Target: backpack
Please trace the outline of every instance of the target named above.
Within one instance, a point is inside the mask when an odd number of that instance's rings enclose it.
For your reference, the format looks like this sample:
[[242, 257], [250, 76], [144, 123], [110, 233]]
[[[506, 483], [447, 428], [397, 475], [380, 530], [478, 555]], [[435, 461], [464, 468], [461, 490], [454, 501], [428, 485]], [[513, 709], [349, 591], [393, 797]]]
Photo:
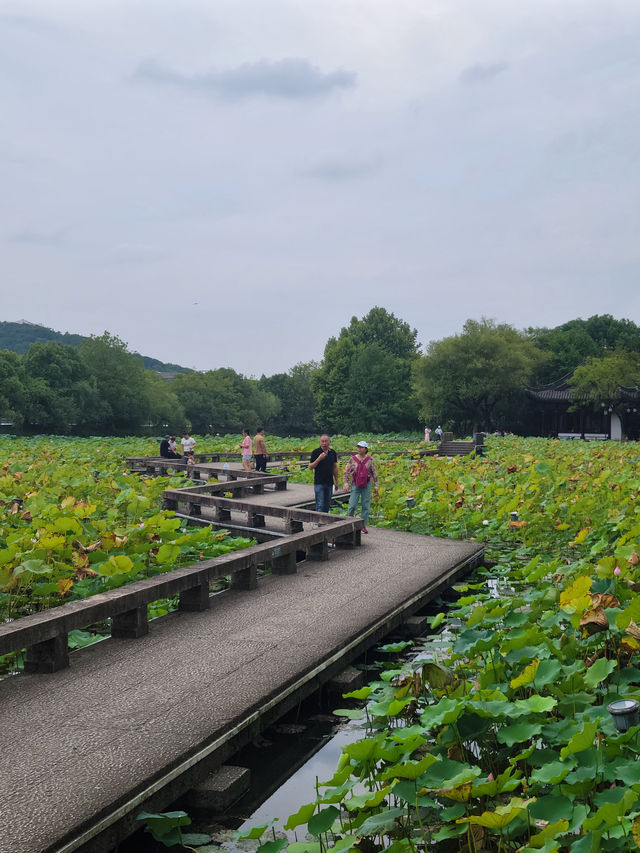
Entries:
[[362, 461], [354, 455], [352, 458], [356, 463], [356, 470], [354, 475], [353, 482], [356, 487], [362, 488], [366, 487], [369, 481], [370, 477], [366, 463], [371, 457], [367, 455]]

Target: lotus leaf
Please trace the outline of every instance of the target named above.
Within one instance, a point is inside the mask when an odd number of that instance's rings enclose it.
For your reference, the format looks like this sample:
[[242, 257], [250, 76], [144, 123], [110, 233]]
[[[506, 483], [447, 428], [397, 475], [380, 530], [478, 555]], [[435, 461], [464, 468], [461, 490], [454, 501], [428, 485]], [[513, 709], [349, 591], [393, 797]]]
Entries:
[[379, 806], [383, 801], [392, 792], [393, 785], [386, 786], [375, 792], [371, 792], [360, 795], [356, 795], [343, 801], [348, 811], [356, 811], [360, 809], [370, 809]]
[[309, 819], [307, 824], [309, 832], [314, 836], [318, 836], [330, 829], [336, 819], [340, 814], [339, 810], [332, 805], [327, 808], [322, 810], [315, 814]]
[[[315, 812], [315, 803], [304, 804], [295, 814], [290, 816], [284, 826], [284, 830], [292, 830], [301, 825], [307, 824], [309, 820]], [[262, 828], [262, 833], [268, 827], [266, 826]], [[260, 836], [252, 836], [256, 838]]]
[[[638, 798], [638, 794], [632, 790], [620, 788], [617, 788], [601, 793], [606, 796], [608, 800], [601, 804], [595, 813], [590, 815], [583, 823], [583, 827], [585, 831], [594, 830], [599, 828], [603, 824], [607, 827], [611, 827], [618, 823], [619, 819], [628, 812], [631, 806], [635, 804]], [[599, 796], [598, 803], [603, 798]]]

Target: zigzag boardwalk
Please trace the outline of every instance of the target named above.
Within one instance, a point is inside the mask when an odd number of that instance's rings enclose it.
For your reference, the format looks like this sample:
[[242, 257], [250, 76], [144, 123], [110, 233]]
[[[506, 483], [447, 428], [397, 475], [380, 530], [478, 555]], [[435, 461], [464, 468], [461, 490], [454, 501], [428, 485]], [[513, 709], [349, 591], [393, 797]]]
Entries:
[[[201, 513], [229, 514], [244, 525], [251, 514], [266, 542], [206, 563], [206, 569], [179, 570], [152, 581], [167, 585], [175, 574], [184, 608], [141, 627], [141, 611], [155, 593], [146, 580], [130, 601], [125, 590], [117, 590], [120, 623], [130, 630], [72, 654], [69, 667], [56, 651], [77, 613], [37, 620], [27, 634], [40, 650], [32, 655], [33, 668], [50, 671], [17, 676], [0, 683], [3, 735], [2, 771], [0, 775], [1, 853], [70, 853], [74, 850], [106, 851], [133, 829], [139, 810], [160, 810], [203, 778], [288, 709], [333, 676], [482, 558], [482, 547], [472, 542], [457, 542], [374, 528], [361, 537], [362, 520], [326, 515], [286, 506], [285, 490], [261, 494], [254, 477], [245, 481], [244, 492], [257, 488], [258, 494], [234, 498], [216, 497], [213, 482], [182, 495], [167, 491], [166, 501], [186, 501], [192, 511], [201, 498]], [[232, 588], [208, 599], [208, 578], [232, 570]], [[0, 628], [0, 652], [20, 641], [19, 624], [31, 617]], [[268, 562], [276, 572], [256, 580], [255, 567]], [[100, 607], [116, 606], [106, 593]], [[280, 529], [269, 528], [272, 518]]]

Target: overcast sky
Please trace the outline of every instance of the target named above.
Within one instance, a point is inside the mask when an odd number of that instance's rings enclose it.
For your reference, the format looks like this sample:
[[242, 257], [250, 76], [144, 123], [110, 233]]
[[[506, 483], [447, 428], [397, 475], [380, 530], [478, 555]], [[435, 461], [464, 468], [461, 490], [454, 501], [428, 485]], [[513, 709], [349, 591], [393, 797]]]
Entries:
[[134, 351], [199, 369], [229, 366], [249, 376], [286, 371], [297, 362], [321, 359], [326, 339], [377, 304], [416, 327], [421, 343], [458, 333], [467, 318], [491, 317], [516, 327], [553, 326], [579, 316], [608, 313], [640, 323], [640, 50], [640, 2], [633, 0], [273, 0], [0, 0], [0, 224], [3, 320], [25, 320], [80, 334], [116, 333]]

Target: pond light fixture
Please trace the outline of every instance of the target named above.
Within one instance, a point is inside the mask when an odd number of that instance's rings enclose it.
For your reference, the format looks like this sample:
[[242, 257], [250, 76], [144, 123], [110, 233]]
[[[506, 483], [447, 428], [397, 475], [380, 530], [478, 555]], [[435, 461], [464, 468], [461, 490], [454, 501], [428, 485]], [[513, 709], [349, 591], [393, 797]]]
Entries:
[[415, 503], [415, 499], [412, 497], [408, 497], [406, 500], [406, 504], [407, 508], [411, 508], [414, 507]]
[[621, 732], [627, 731], [631, 727], [639, 723], [639, 714], [640, 704], [637, 700], [631, 699], [618, 699], [608, 704], [607, 709], [612, 716], [616, 729]]

